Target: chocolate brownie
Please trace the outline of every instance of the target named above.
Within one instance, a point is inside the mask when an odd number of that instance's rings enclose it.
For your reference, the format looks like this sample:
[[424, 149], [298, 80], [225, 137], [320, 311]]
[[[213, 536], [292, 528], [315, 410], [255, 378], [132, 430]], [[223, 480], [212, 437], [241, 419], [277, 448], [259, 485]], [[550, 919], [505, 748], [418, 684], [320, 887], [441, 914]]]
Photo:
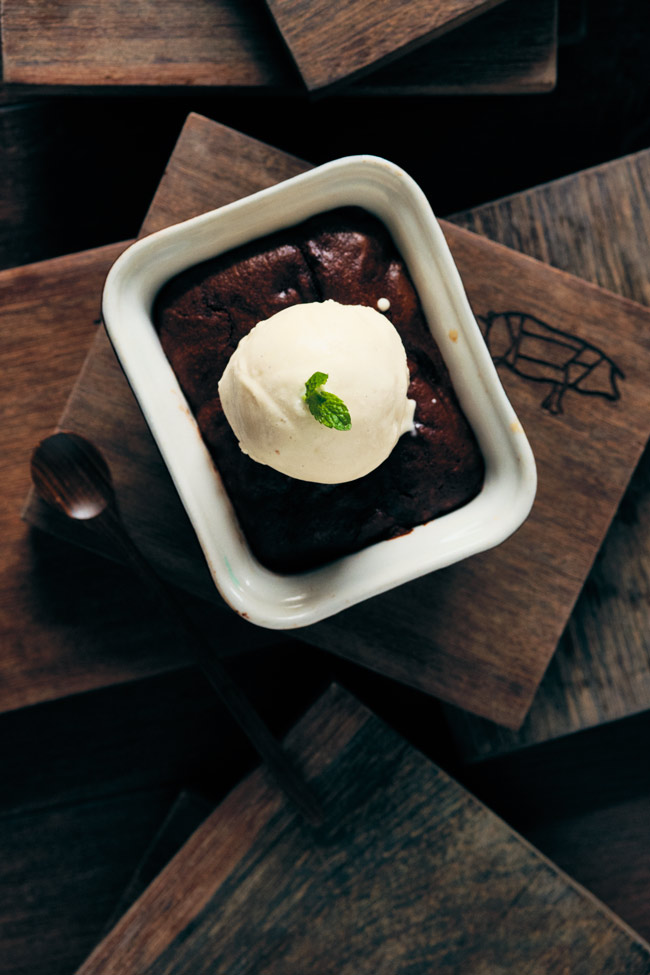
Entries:
[[[157, 297], [153, 313], [161, 343], [189, 403], [232, 502], [249, 545], [260, 562], [275, 571], [288, 573], [312, 568], [377, 541], [397, 536], [469, 502], [480, 491], [484, 477], [484, 462], [473, 433], [460, 408], [445, 365], [426, 323], [411, 278], [386, 228], [379, 220], [359, 208], [340, 208], [187, 269], [165, 285]], [[344, 484], [324, 485], [296, 480], [259, 464], [242, 453], [222, 410], [217, 387], [225, 367], [238, 342], [255, 324], [292, 304], [333, 299], [343, 304], [364, 304], [376, 308], [379, 297], [390, 300], [388, 316], [400, 334], [406, 350], [410, 374], [409, 397], [416, 400], [414, 431], [403, 435], [387, 460], [367, 476]]]

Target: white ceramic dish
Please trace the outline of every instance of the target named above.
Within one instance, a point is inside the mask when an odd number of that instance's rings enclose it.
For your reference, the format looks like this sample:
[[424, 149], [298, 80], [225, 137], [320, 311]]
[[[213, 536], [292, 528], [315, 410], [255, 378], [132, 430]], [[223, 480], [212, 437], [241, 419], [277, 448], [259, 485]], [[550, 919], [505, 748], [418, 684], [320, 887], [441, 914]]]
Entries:
[[[219, 209], [191, 219], [140, 240], [122, 254], [109, 273], [104, 290], [103, 313], [108, 334], [154, 436], [196, 532], [218, 590], [232, 608], [256, 624], [271, 628], [295, 628], [316, 622], [369, 597], [499, 544], [520, 526], [530, 512], [536, 489], [536, 471], [531, 449], [506, 396], [469, 305], [446, 241], [422, 191], [404, 171], [387, 161], [370, 155], [341, 158]], [[486, 479], [480, 494], [464, 507], [413, 529], [409, 534], [373, 545], [315, 570], [290, 576], [279, 575], [261, 566], [251, 553], [239, 527], [231, 505], [154, 329], [150, 313], [156, 293], [169, 278], [194, 264], [329, 209], [346, 205], [359, 205], [379, 217], [388, 228], [409, 268], [432, 332], [444, 356], [462, 407], [474, 430], [486, 462]]]

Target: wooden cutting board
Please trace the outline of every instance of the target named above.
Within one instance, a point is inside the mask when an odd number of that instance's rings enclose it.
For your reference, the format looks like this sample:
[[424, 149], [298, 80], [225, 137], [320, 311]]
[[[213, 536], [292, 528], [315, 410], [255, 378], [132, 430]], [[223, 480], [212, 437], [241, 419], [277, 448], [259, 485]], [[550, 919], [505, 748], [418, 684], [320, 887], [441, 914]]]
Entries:
[[[30, 0], [0, 0], [2, 15], [2, 59], [4, 80], [16, 84], [104, 89], [108, 86], [207, 86], [258, 92], [260, 88], [298, 93], [305, 88], [262, 0], [163, 0], [154, 4], [151, 0], [107, 0], [89, 5], [85, 0]], [[555, 84], [557, 68], [557, 0], [539, 0], [534, 4], [511, 2], [481, 18], [479, 31], [473, 23], [461, 28], [451, 44], [446, 37], [408, 57], [406, 69], [398, 63], [382, 70], [376, 81], [371, 77], [363, 80], [363, 94], [536, 92], [549, 90]]]
[[78, 975], [260, 975], [397, 975], [454, 975], [461, 972], [476, 975], [588, 975], [625, 972], [634, 975], [650, 972], [650, 947], [589, 894], [564, 875], [465, 790], [336, 686], [323, 696], [290, 735], [288, 746], [325, 803], [326, 824], [314, 830], [289, 808], [261, 769], [239, 785], [203, 824], [80, 968]]
[[[0, 470], [2, 486], [0, 497], [0, 712], [141, 677], [182, 665], [183, 649], [170, 637], [168, 624], [154, 616], [120, 567], [35, 532], [30, 533], [20, 519], [20, 510], [30, 485], [29, 458], [34, 445], [51, 432], [53, 419], [60, 414], [100, 324], [100, 295], [107, 272], [126, 245], [113, 245], [0, 272], [0, 361], [4, 367], [0, 400]], [[272, 642], [272, 634], [250, 627], [232, 614], [220, 618], [220, 642], [225, 649]], [[149, 451], [157, 455], [152, 441]]]
[[500, 0], [439, 0], [433, 3], [428, 0], [349, 0], [344, 4], [333, 4], [327, 0], [265, 0], [290, 51], [308, 89], [314, 92], [344, 81], [348, 81], [412, 50], [435, 37], [460, 26], [464, 22], [496, 5]]
[[[647, 381], [650, 311], [445, 222], [444, 228], [476, 314], [491, 324], [500, 342], [506, 319], [528, 357], [541, 362], [509, 361], [501, 368], [502, 379], [530, 439], [538, 463], [539, 489], [533, 512], [523, 528], [499, 548], [370, 600], [319, 624], [294, 632], [303, 639], [509, 727], [517, 727], [524, 717], [649, 433], [650, 395]], [[98, 333], [60, 424], [87, 434], [105, 451], [113, 469], [126, 521], [149, 558], [176, 584], [212, 599], [217, 598], [190, 527], [104, 334]], [[300, 161], [199, 116], [189, 116], [143, 227], [146, 233], [292, 175], [306, 167]], [[567, 349], [592, 359], [591, 390], [574, 389], [573, 367], [565, 367]], [[68, 533], [68, 523], [56, 525], [50, 513], [32, 499], [26, 514], [34, 524]]]
[[[516, 733], [450, 708], [456, 745], [466, 760], [482, 759], [559, 738], [577, 731], [635, 715], [650, 709], [650, 636], [648, 598], [650, 583], [650, 445], [635, 471], [562, 638], [521, 729]], [[452, 216], [454, 223], [498, 241], [650, 307], [650, 196], [650, 150], [645, 150]]]

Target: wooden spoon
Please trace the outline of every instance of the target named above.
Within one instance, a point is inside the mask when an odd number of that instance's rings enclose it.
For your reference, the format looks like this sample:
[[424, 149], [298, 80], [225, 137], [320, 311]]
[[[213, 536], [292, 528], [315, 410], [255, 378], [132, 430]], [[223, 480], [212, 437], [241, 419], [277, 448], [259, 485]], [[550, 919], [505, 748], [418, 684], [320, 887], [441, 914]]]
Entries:
[[322, 823], [322, 810], [319, 802], [308, 785], [293, 767], [286, 753], [241, 689], [232, 679], [177, 599], [173, 591], [155, 572], [130, 537], [120, 517], [108, 465], [98, 449], [83, 437], [73, 433], [61, 432], [49, 436], [36, 447], [31, 458], [31, 474], [36, 489], [43, 500], [73, 519], [87, 521], [94, 531], [110, 541], [127, 563], [139, 576], [158, 603], [191, 635], [190, 645], [196, 662], [201, 668], [219, 697], [269, 768], [280, 786], [313, 824]]

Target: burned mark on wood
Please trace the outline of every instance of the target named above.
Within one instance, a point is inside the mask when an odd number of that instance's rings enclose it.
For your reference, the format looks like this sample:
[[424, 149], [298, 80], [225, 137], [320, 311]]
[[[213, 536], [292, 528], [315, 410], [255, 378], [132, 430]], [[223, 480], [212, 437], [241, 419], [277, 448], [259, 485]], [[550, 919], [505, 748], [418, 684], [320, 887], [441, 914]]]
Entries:
[[567, 391], [571, 390], [582, 395], [599, 396], [611, 401], [620, 400], [618, 381], [624, 379], [624, 373], [609, 356], [595, 345], [552, 326], [530, 314], [510, 311], [506, 312], [492, 312], [477, 317], [495, 366], [503, 365], [515, 374], [530, 381], [549, 384], [550, 389], [540, 406], [552, 414], [563, 414], [563, 400]]

